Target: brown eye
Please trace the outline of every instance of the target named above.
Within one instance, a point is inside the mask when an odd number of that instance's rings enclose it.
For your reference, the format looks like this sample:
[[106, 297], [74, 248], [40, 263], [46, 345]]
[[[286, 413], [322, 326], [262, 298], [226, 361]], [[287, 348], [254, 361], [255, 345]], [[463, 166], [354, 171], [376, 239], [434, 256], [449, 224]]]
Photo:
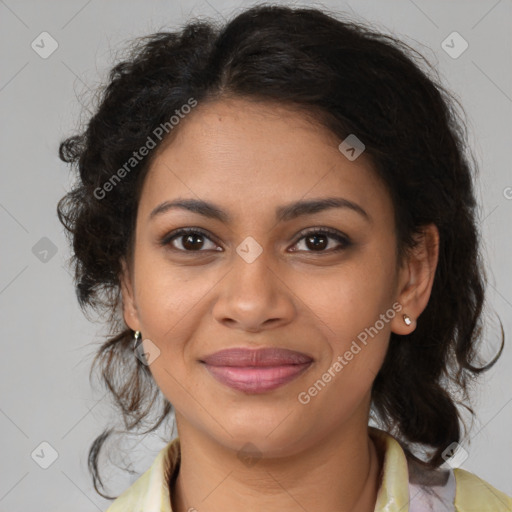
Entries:
[[[303, 239], [305, 240], [306, 252], [335, 252], [346, 248], [352, 244], [346, 236], [335, 230], [324, 228], [322, 229], [315, 229], [300, 233], [302, 236], [297, 243]], [[329, 245], [329, 240], [336, 240], [338, 243], [338, 247], [330, 250], [325, 250]]]
[[[170, 245], [172, 249], [184, 252], [205, 252], [204, 248], [205, 246], [205, 239], [210, 241], [213, 247], [207, 248], [209, 250], [215, 250], [216, 245], [215, 245], [207, 234], [198, 228], [183, 228], [168, 235], [163, 238], [160, 244], [165, 246]], [[177, 247], [174, 242], [179, 240], [181, 247]]]
[[204, 243], [202, 234], [190, 234], [182, 236], [182, 245], [185, 249], [190, 250], [194, 250], [201, 249]]

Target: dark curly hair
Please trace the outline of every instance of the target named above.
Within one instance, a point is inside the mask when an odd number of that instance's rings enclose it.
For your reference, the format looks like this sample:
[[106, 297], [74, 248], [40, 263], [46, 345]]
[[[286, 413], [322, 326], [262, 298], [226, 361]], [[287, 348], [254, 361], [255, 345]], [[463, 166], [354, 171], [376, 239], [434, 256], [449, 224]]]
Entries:
[[[486, 279], [481, 256], [473, 178], [478, 168], [468, 148], [467, 132], [458, 100], [441, 86], [437, 72], [422, 55], [402, 41], [373, 29], [370, 25], [311, 8], [297, 8], [261, 4], [243, 11], [220, 28], [214, 21], [192, 20], [178, 31], [163, 31], [134, 40], [127, 57], [111, 69], [108, 83], [99, 92], [99, 102], [85, 129], [61, 142], [58, 155], [79, 172], [74, 188], [59, 201], [57, 212], [73, 248], [72, 260], [78, 302], [85, 313], [89, 306], [104, 315], [108, 313], [109, 336], [96, 353], [91, 371], [100, 364], [101, 376], [123, 416], [126, 434], [143, 423], [158, 397], [162, 398], [147, 366], [132, 354], [133, 333], [122, 320], [120, 285], [121, 259], [131, 259], [138, 202], [144, 177], [162, 145], [180, 126], [158, 141], [158, 147], [126, 172], [104, 195], [105, 185], [152, 135], [192, 98], [200, 104], [230, 97], [278, 103], [303, 110], [341, 139], [354, 132], [362, 140], [378, 174], [387, 186], [394, 205], [399, 259], [414, 246], [414, 237], [428, 222], [437, 225], [440, 237], [439, 258], [430, 299], [413, 332], [403, 337], [392, 332], [387, 355], [372, 387], [372, 416], [401, 442], [408, 455], [434, 469], [443, 462], [442, 451], [453, 442], [461, 440], [461, 424], [466, 427], [458, 404], [475, 414], [469, 405], [469, 387], [477, 375], [492, 366], [503, 352], [504, 334], [501, 326], [501, 347], [495, 358], [484, 367], [477, 351], [483, 340], [482, 320]], [[114, 430], [106, 428], [89, 449], [89, 467], [98, 493], [97, 481], [104, 488], [98, 469], [99, 452]], [[172, 411], [172, 405], [164, 398], [158, 420], [146, 433], [155, 430]], [[413, 443], [432, 448], [426, 461], [413, 454]]]

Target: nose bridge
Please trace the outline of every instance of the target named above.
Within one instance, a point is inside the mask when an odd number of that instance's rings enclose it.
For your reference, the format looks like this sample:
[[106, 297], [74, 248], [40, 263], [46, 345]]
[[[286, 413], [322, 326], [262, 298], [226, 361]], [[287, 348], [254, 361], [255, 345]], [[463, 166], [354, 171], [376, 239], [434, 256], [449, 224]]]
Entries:
[[254, 238], [249, 236], [244, 239], [236, 248], [231, 265], [231, 269], [226, 277], [227, 281], [223, 288], [214, 308], [214, 315], [219, 322], [226, 322], [248, 331], [256, 331], [262, 328], [264, 324], [271, 319], [275, 321], [289, 319], [293, 312], [293, 306], [286, 292], [286, 288], [277, 277], [271, 267], [271, 255], [268, 249], [264, 249]]
[[[274, 280], [270, 279], [272, 272], [269, 267], [271, 257], [270, 250], [264, 247], [253, 237], [249, 235], [236, 247], [236, 254], [233, 255], [232, 269], [235, 287], [238, 285], [243, 294], [245, 289], [249, 288], [248, 293], [256, 293], [262, 295], [267, 294]], [[255, 296], [250, 299], [255, 301]], [[270, 298], [266, 297], [267, 301]]]

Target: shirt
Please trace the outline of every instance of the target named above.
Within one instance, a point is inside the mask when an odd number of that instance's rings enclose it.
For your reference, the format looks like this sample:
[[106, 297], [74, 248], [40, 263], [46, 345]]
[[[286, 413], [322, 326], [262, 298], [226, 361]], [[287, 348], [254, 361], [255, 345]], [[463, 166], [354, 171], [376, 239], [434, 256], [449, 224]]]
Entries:
[[[474, 474], [460, 468], [453, 468], [431, 470], [408, 458], [397, 440], [387, 432], [369, 426], [369, 434], [384, 455], [379, 487], [374, 512], [512, 512], [512, 498], [508, 496]], [[149, 469], [138, 478], [132, 485], [116, 498], [105, 512], [172, 512], [170, 493], [170, 486], [178, 474], [180, 463], [180, 441], [178, 437], [168, 443], [159, 453]]]

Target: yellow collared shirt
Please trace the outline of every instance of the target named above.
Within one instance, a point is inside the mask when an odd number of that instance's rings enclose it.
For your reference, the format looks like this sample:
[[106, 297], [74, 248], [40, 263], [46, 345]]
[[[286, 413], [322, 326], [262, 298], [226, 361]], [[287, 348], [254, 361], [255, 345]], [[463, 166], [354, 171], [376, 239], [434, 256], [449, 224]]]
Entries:
[[[508, 496], [474, 474], [459, 468], [428, 471], [407, 459], [401, 446], [395, 438], [382, 430], [370, 427], [370, 434], [384, 452], [384, 459], [380, 486], [374, 512], [512, 512], [512, 498]], [[175, 438], [161, 450], [148, 470], [143, 474], [111, 504], [105, 512], [172, 512], [169, 485], [171, 475], [175, 476], [179, 470], [180, 456], [180, 438]]]

